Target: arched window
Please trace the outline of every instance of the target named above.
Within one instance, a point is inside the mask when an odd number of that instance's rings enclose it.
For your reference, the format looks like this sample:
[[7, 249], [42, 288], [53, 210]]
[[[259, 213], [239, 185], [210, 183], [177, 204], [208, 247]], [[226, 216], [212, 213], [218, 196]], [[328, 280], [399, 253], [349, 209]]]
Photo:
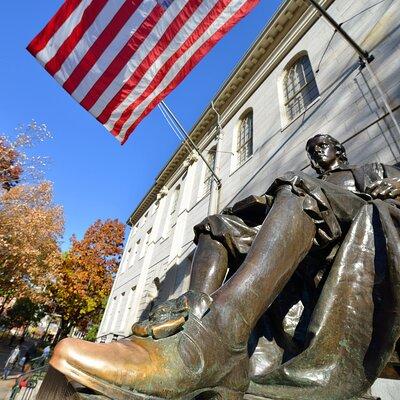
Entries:
[[304, 55], [297, 59], [295, 63], [291, 64], [286, 70], [283, 82], [284, 95], [285, 101], [285, 108], [287, 120], [289, 122], [305, 111], [310, 104], [319, 96], [319, 93], [311, 65], [310, 61], [307, 55]]
[[[214, 179], [212, 174], [209, 168], [207, 167], [206, 167], [204, 179], [204, 195], [209, 193], [211, 189], [213, 179]], [[214, 146], [208, 151], [207, 155], [207, 159], [209, 166], [213, 169], [211, 170], [215, 171], [216, 151], [216, 146]]]
[[177, 208], [179, 197], [181, 186], [179, 185], [175, 187], [171, 201], [171, 205], [170, 214], [173, 215], [177, 210]]
[[175, 224], [177, 220], [178, 215], [178, 203], [180, 195], [181, 185], [177, 185], [174, 190], [172, 194], [171, 202], [170, 207], [170, 212], [169, 219], [168, 228], [170, 231]]
[[248, 110], [240, 120], [240, 121], [237, 133], [237, 150], [236, 148], [237, 156], [237, 166], [241, 165], [252, 155], [253, 151], [253, 112]]

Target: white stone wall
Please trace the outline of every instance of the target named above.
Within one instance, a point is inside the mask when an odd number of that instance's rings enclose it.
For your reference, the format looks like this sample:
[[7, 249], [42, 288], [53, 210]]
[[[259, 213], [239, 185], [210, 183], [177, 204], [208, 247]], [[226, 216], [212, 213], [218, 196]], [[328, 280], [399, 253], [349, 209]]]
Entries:
[[378, 397], [382, 400], [398, 400], [400, 397], [400, 380], [384, 379], [377, 379], [374, 384], [371, 388], [371, 395]]
[[[263, 193], [275, 177], [289, 170], [303, 169], [311, 173], [304, 149], [306, 140], [316, 133], [328, 133], [345, 143], [351, 164], [375, 161], [392, 164], [400, 161], [400, 136], [389, 117], [383, 118], [385, 111], [374, 84], [366, 69], [359, 71], [357, 55], [337, 33], [320, 18], [295, 44], [291, 38], [302, 25], [301, 20], [253, 77], [222, 116], [223, 130], [219, 145], [220, 159], [217, 172], [222, 182], [219, 201], [219, 210], [249, 195]], [[193, 251], [193, 226], [201, 221], [208, 213], [210, 195], [204, 196], [203, 184], [205, 167], [201, 160], [190, 161], [180, 166], [159, 196], [158, 207], [154, 203], [131, 231], [100, 329], [99, 336], [109, 334], [106, 340], [112, 340], [112, 334], [122, 336], [128, 335], [133, 322], [146, 315], [146, 308], [152, 300], [158, 301], [178, 295], [186, 290], [189, 284], [190, 262]], [[328, 11], [339, 22], [344, 22], [343, 27], [354, 39], [376, 57], [371, 65], [388, 96], [392, 109], [400, 105], [400, 5], [398, 0], [364, 0], [360, 1], [336, 0]], [[288, 124], [284, 117], [281, 92], [282, 78], [286, 66], [298, 54], [306, 51], [311, 62], [320, 96], [304, 113]], [[238, 169], [235, 165], [236, 136], [239, 118], [250, 107], [254, 112], [253, 156]], [[173, 224], [169, 215], [174, 190], [177, 185], [182, 185]], [[215, 130], [201, 143], [204, 153], [216, 143], [212, 141]], [[266, 78], [261, 79], [272, 60], [280, 60]], [[154, 282], [155, 277], [162, 283], [159, 293]], [[249, 94], [251, 86], [257, 89]], [[134, 248], [140, 239], [139, 249]], [[395, 115], [400, 119], [400, 110]], [[146, 236], [151, 228], [150, 237]]]

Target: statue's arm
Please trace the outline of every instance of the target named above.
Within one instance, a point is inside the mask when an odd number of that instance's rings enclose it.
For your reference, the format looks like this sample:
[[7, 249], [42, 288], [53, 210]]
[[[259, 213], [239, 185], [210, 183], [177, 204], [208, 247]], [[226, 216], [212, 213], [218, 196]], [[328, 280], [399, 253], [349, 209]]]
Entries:
[[397, 167], [383, 164], [382, 166], [384, 171], [384, 178], [375, 182], [366, 189], [372, 197], [375, 198], [385, 199], [390, 198], [396, 198], [400, 196], [400, 171]]

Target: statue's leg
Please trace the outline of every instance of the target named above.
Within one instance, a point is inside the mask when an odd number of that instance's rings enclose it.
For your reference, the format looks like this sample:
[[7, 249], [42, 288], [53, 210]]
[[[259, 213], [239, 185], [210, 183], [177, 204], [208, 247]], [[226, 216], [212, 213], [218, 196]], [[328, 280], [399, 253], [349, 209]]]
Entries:
[[192, 269], [190, 285], [190, 290], [192, 290], [205, 293], [210, 295], [222, 285], [226, 275], [228, 267], [228, 254], [226, 248], [219, 242], [211, 237], [210, 235], [203, 233], [199, 235], [197, 246], [192, 263]]
[[246, 343], [250, 333], [260, 317], [281, 291], [290, 278], [300, 262], [311, 248], [316, 230], [313, 220], [303, 211], [303, 198], [292, 193], [289, 187], [283, 187], [277, 194], [273, 205], [262, 225], [260, 231], [254, 240], [246, 258], [236, 273], [218, 290], [212, 296], [214, 300], [213, 307], [211, 314], [216, 318], [217, 323], [230, 339], [231, 343]]
[[134, 336], [127, 340], [104, 344], [92, 343], [70, 339], [62, 341], [56, 348], [50, 362], [52, 366], [71, 378], [114, 399], [141, 399], [145, 396], [155, 396], [159, 399], [190, 399], [202, 395], [209, 399], [241, 400], [248, 385], [248, 367], [247, 344], [250, 333], [263, 313], [283, 288], [312, 245], [315, 233], [314, 221], [303, 211], [303, 199], [291, 192], [290, 188], [283, 188], [277, 193], [274, 204], [255, 239], [245, 260], [234, 276], [210, 297], [192, 291], [177, 300], [177, 311], [183, 311], [173, 315], [173, 320], [155, 311], [152, 316], [161, 318], [150, 320], [147, 326], [143, 325], [142, 337]]
[[236, 215], [216, 214], [207, 217], [200, 223], [194, 227], [195, 235], [194, 241], [197, 246], [192, 263], [190, 289], [211, 295], [215, 291], [222, 285], [227, 276], [228, 269], [230, 274], [234, 273], [245, 257], [258, 231], [258, 227], [250, 226]]
[[[192, 268], [190, 286], [189, 290], [205, 293], [210, 295], [222, 286], [228, 271], [228, 258], [232, 259], [238, 258], [239, 251], [232, 252], [219, 241], [213, 238], [210, 233], [199, 233], [197, 240], [197, 244], [192, 263]], [[249, 373], [250, 379], [264, 375], [281, 364], [284, 351], [276, 342], [274, 338], [275, 326], [271, 326], [269, 319], [267, 322], [260, 321], [257, 328], [252, 332], [249, 345], [250, 362]], [[238, 233], [237, 228], [235, 233], [227, 224], [224, 236], [231, 236]], [[245, 235], [249, 238], [249, 229], [246, 229]], [[228, 249], [231, 256], [228, 257]], [[217, 216], [219, 220], [222, 216]], [[235, 262], [235, 267], [239, 262]]]
[[379, 375], [389, 358], [399, 335], [399, 304], [400, 296], [397, 287], [399, 280], [400, 251], [398, 244], [400, 239], [396, 226], [399, 226], [400, 214], [398, 209], [378, 202], [378, 206], [366, 205], [360, 210], [344, 240], [326, 282], [309, 327], [310, 345], [305, 351], [266, 376], [256, 384], [252, 383], [249, 390], [252, 394], [265, 398], [297, 400], [338, 400], [354, 398], [362, 395]]

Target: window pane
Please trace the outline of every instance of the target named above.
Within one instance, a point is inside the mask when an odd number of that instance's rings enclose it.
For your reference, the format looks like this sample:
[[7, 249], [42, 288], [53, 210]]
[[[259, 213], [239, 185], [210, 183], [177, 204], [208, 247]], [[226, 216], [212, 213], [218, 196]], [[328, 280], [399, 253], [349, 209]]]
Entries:
[[175, 213], [176, 210], [179, 197], [180, 189], [180, 185], [178, 185], [175, 189], [173, 194], [173, 198], [171, 202], [171, 214]]
[[306, 109], [319, 95], [319, 93], [308, 56], [303, 56], [293, 65], [287, 71], [283, 82], [286, 106], [286, 112], [288, 120], [292, 120], [306, 110]]
[[[212, 184], [213, 176], [209, 168], [206, 166], [205, 176], [204, 181], [204, 194], [207, 194], [211, 189]], [[213, 171], [215, 170], [216, 152], [216, 147], [213, 147], [207, 154], [207, 161], [209, 165], [212, 169]]]
[[241, 120], [238, 133], [237, 144], [238, 142], [237, 151], [237, 155], [238, 165], [243, 164], [252, 154], [252, 146], [253, 126], [253, 122], [252, 113], [249, 113]]

